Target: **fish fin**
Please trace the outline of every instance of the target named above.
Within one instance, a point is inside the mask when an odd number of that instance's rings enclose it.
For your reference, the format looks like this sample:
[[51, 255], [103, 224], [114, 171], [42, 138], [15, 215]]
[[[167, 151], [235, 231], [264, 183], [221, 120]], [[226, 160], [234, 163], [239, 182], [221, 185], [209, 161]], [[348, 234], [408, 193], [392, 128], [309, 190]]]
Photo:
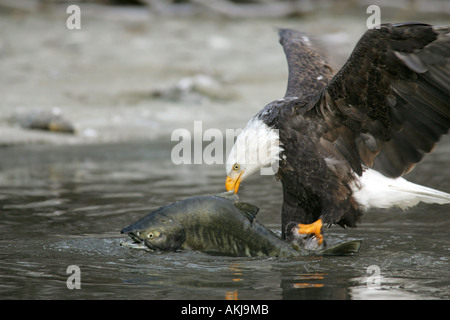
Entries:
[[351, 240], [353, 241], [349, 241], [342, 243], [338, 244], [325, 250], [319, 251], [322, 255], [349, 255], [358, 253], [360, 249], [362, 242], [361, 240]]
[[251, 204], [243, 202], [235, 201], [234, 204], [249, 220], [252, 223], [256, 216], [259, 211], [259, 208]]
[[235, 200], [235, 201], [239, 200], [239, 198], [237, 194], [232, 190], [230, 191], [229, 191], [217, 194], [214, 196], [224, 198], [230, 200]]

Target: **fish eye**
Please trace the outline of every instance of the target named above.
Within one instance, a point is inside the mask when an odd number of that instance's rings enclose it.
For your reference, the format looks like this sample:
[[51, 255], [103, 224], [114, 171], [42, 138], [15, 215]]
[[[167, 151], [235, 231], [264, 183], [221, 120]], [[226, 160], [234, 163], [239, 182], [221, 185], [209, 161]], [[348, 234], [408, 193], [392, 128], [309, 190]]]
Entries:
[[240, 167], [240, 165], [236, 163], [233, 165], [233, 170], [235, 171], [239, 171]]
[[152, 231], [154, 232], [149, 232], [146, 236], [146, 238], [151, 239], [158, 237], [160, 234], [160, 232], [156, 231]]

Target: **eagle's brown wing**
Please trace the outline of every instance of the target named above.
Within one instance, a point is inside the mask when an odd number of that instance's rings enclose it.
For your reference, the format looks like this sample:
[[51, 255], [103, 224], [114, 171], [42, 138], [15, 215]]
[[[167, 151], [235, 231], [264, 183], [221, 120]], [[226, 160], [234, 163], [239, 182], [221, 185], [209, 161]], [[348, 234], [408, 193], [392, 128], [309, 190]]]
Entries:
[[305, 33], [289, 29], [279, 29], [280, 42], [283, 47], [286, 57], [288, 65], [288, 81], [287, 90], [285, 94], [285, 98], [291, 98], [295, 97], [303, 99], [311, 95], [318, 94], [332, 78], [333, 73], [331, 68], [321, 53], [319, 47], [311, 37]]
[[326, 86], [312, 111], [327, 121], [327, 129], [321, 140], [325, 148], [332, 148], [331, 153], [336, 155], [336, 151], [346, 159], [354, 171], [361, 175], [364, 166], [371, 167], [390, 177], [397, 177], [409, 172], [424, 155], [431, 151], [441, 136], [447, 133], [450, 127], [450, 27], [436, 27], [424, 24], [409, 23], [405, 24], [382, 24], [379, 29], [368, 30], [359, 41], [347, 62]]

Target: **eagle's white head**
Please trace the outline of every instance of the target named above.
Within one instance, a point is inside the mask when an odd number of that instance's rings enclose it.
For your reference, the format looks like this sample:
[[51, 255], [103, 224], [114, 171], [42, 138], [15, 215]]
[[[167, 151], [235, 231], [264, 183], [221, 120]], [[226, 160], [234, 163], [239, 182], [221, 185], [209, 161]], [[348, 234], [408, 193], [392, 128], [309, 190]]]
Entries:
[[227, 191], [233, 190], [236, 194], [240, 185], [244, 179], [262, 168], [266, 168], [261, 174], [273, 174], [277, 172], [280, 153], [283, 150], [280, 145], [278, 129], [271, 128], [261, 120], [256, 118], [252, 118], [237, 138], [235, 143], [226, 161], [226, 168], [227, 178], [225, 184]]

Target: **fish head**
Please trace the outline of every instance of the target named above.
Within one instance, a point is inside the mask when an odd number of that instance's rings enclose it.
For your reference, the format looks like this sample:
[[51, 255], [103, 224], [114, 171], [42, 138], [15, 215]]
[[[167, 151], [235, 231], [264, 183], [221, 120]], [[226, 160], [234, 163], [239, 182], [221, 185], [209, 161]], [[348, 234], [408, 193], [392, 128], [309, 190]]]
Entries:
[[167, 251], [174, 251], [180, 248], [185, 241], [186, 238], [183, 226], [176, 220], [163, 214], [158, 214], [158, 212], [154, 212], [137, 222], [121, 230], [121, 233], [127, 233], [131, 239], [132, 239], [136, 242], [143, 243], [152, 250]]
[[153, 250], [166, 251], [174, 251], [180, 248], [186, 239], [185, 235], [184, 230], [179, 224], [176, 223], [172, 224], [166, 224], [159, 226], [153, 226], [147, 229], [143, 230], [140, 234], [144, 241], [145, 245], [149, 248]]

